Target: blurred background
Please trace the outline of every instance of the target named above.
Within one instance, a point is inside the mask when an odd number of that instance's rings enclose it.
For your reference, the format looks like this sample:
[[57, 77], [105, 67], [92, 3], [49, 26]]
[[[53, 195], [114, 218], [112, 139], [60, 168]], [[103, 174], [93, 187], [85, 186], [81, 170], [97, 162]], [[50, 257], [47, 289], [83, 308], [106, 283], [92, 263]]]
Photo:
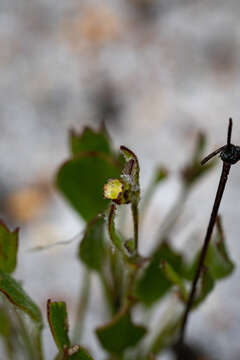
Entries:
[[[148, 246], [147, 242], [156, 232], [162, 219], [173, 204], [179, 192], [179, 171], [190, 157], [198, 130], [207, 132], [209, 152], [225, 143], [228, 119], [231, 115], [234, 121], [233, 142], [240, 144], [239, 102], [240, 98], [240, 3], [236, 0], [194, 1], [189, 0], [0, 0], [0, 212], [2, 217], [12, 227], [20, 226], [20, 251], [16, 279], [23, 281], [24, 287], [40, 306], [45, 314], [46, 299], [66, 300], [72, 320], [75, 311], [81, 278], [82, 269], [76, 257], [77, 241], [82, 230], [82, 222], [54, 188], [54, 179], [58, 167], [68, 156], [68, 129], [73, 128], [79, 131], [87, 124], [97, 128], [103, 119], [116, 146], [123, 144], [135, 151], [139, 158], [141, 169], [141, 184], [144, 192], [156, 164], [165, 165], [171, 172], [170, 178], [157, 192], [142, 228], [140, 249], [144, 253]], [[219, 360], [239, 360], [240, 356], [240, 292], [239, 269], [229, 279], [219, 283], [204, 305], [191, 316], [188, 332], [190, 341], [197, 343]], [[194, 235], [200, 245], [208, 220], [220, 173], [220, 161], [215, 170], [194, 188], [179, 222], [178, 231], [172, 235], [177, 247], [182, 248], [186, 239]], [[232, 170], [221, 210], [230, 253], [236, 264], [240, 261], [239, 224], [240, 202], [240, 169], [237, 164]], [[96, 359], [102, 359], [97, 343], [92, 335], [93, 328], [102, 322], [101, 295], [95, 283], [96, 295], [90, 305], [90, 313], [83, 344], [92, 348]], [[49, 360], [54, 357], [56, 350], [47, 327], [43, 332]], [[31, 248], [73, 239], [69, 245], [53, 247], [37, 252], [30, 252]], [[158, 359], [170, 359], [166, 353]]]

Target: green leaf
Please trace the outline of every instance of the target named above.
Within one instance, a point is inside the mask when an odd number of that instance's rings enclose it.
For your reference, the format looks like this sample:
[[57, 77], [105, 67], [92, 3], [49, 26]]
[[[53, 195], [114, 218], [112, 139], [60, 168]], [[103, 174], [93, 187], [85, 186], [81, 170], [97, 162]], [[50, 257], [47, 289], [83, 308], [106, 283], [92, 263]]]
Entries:
[[149, 306], [166, 294], [171, 287], [172, 283], [166, 276], [163, 270], [160, 266], [162, 260], [165, 260], [173, 268], [176, 273], [180, 273], [182, 260], [181, 256], [172, 249], [170, 247], [167, 243], [164, 242], [154, 255], [149, 265], [145, 268], [140, 276], [137, 281], [135, 291], [136, 295], [145, 305]]
[[158, 184], [165, 180], [168, 176], [168, 171], [165, 167], [159, 166], [161, 167], [158, 167], [155, 171], [154, 175], [153, 184], [157, 185]]
[[81, 260], [92, 270], [101, 271], [105, 258], [104, 232], [104, 228], [105, 222], [103, 216], [98, 216], [87, 225], [83, 238], [80, 244], [79, 251], [79, 255]]
[[116, 207], [115, 203], [114, 205], [113, 203], [110, 208], [108, 219], [108, 231], [110, 239], [115, 247], [122, 253], [124, 254], [124, 250], [123, 246], [124, 242], [120, 234], [116, 231], [115, 226]]
[[206, 137], [203, 133], [199, 133], [197, 138], [196, 140], [195, 149], [193, 153], [192, 159], [190, 160], [189, 164], [186, 165], [182, 172], [182, 176], [184, 183], [185, 181], [186, 186], [191, 186], [216, 165], [216, 161], [213, 161], [204, 165], [203, 167], [201, 164], [201, 158], [204, 150], [206, 146]]
[[124, 242], [124, 246], [127, 250], [129, 254], [134, 254], [135, 248], [135, 246], [134, 239], [130, 239], [132, 238], [128, 239]]
[[0, 335], [6, 338], [8, 338], [10, 335], [11, 329], [11, 325], [9, 317], [7, 311], [2, 307], [0, 307]]
[[200, 287], [196, 298], [194, 301], [193, 307], [195, 308], [202, 303], [209, 294], [213, 289], [215, 284], [214, 285], [214, 280], [207, 268], [205, 268], [200, 278]]
[[213, 278], [217, 280], [220, 280], [228, 276], [232, 273], [234, 269], [234, 265], [228, 256], [224, 243], [218, 243], [216, 242], [211, 245], [210, 246], [208, 250], [205, 263], [209, 270]]
[[234, 265], [228, 254], [226, 243], [224, 235], [220, 218], [218, 218], [216, 226], [216, 234], [214, 239], [208, 250], [205, 263], [211, 274], [214, 279], [219, 280], [224, 278], [228, 276], [232, 273], [234, 269]]
[[40, 311], [38, 307], [26, 293], [18, 282], [9, 275], [1, 271], [0, 272], [0, 291], [7, 297], [10, 302], [30, 316], [30, 317], [36, 324], [39, 328], [42, 328], [42, 316]]
[[59, 170], [56, 181], [58, 189], [59, 189], [77, 212], [82, 216], [85, 221], [89, 221], [101, 213], [107, 208], [109, 201], [103, 197], [103, 187], [106, 181], [110, 178], [116, 178], [120, 176], [120, 171], [118, 164], [114, 163], [111, 159], [103, 154], [91, 153], [81, 153], [65, 163]]
[[213, 160], [214, 161], [212, 161], [208, 163], [203, 166], [200, 164], [195, 164], [190, 167], [187, 167], [185, 168], [183, 173], [184, 179], [187, 184], [188, 185], [192, 185], [204, 175], [208, 172], [215, 167], [217, 162]]
[[18, 237], [19, 230], [18, 228], [16, 229], [12, 232], [8, 229], [4, 223], [0, 221], [0, 270], [1, 270], [7, 273], [11, 273], [15, 270], [17, 261]]
[[182, 317], [178, 316], [176, 316], [165, 323], [160, 331], [157, 335], [152, 345], [151, 346], [151, 352], [155, 354], [159, 353], [167, 347], [173, 340], [173, 338], [180, 326], [181, 325]]
[[105, 325], [96, 329], [96, 333], [99, 340], [103, 348], [111, 353], [116, 353], [123, 352], [126, 348], [134, 346], [141, 340], [146, 333], [146, 328], [143, 326], [136, 325], [132, 322], [129, 311], [126, 309], [115, 316], [112, 321]]
[[[228, 254], [225, 242], [226, 242], [224, 236], [222, 227], [219, 217], [216, 225], [216, 232], [209, 246], [206, 257], [204, 263], [208, 270], [214, 280], [220, 280], [228, 276], [232, 273], [234, 269], [234, 265]], [[185, 265], [184, 275], [188, 280], [192, 280], [196, 271], [199, 260], [201, 249], [195, 257], [193, 263], [189, 266]]]
[[65, 302], [53, 302], [52, 303], [50, 299], [47, 302], [47, 312], [49, 325], [54, 339], [56, 344], [60, 351], [62, 351], [66, 348], [69, 348], [70, 344], [69, 338], [68, 335], [68, 318], [67, 313], [66, 306]]
[[82, 132], [81, 134], [77, 134], [75, 131], [71, 131], [70, 136], [70, 142], [71, 150], [73, 155], [76, 155], [81, 152], [97, 152], [104, 153], [108, 155], [110, 155], [112, 151], [111, 150], [111, 143], [108, 135], [105, 129], [100, 129], [96, 131], [88, 127], [85, 127]]
[[182, 278], [178, 273], [174, 271], [173, 267], [170, 265], [164, 260], [162, 260], [161, 263], [162, 269], [165, 274], [166, 278], [174, 285], [179, 289], [179, 294], [182, 300], [182, 301], [186, 303], [188, 297], [186, 289]]
[[144, 213], [145, 213], [146, 209], [150, 203], [154, 195], [155, 191], [160, 184], [168, 177], [168, 171], [165, 167], [161, 166], [159, 166], [155, 171], [154, 173], [151, 181], [143, 195], [142, 199], [141, 200], [141, 214], [142, 218]]

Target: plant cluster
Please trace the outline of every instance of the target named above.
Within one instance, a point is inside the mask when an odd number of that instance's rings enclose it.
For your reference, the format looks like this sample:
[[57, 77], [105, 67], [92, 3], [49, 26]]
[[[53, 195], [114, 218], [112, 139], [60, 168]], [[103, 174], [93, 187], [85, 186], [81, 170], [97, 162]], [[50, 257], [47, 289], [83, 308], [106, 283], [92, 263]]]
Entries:
[[[107, 321], [95, 329], [95, 334], [101, 347], [106, 351], [106, 358], [110, 360], [153, 360], [165, 349], [177, 340], [183, 319], [184, 312], [167, 309], [166, 314], [158, 323], [158, 328], [152, 331], [150, 325], [156, 309], [156, 304], [160, 304], [167, 295], [174, 297], [185, 307], [189, 299], [190, 288], [198, 267], [201, 250], [197, 251], [192, 260], [187, 262], [183, 253], [175, 250], [170, 241], [170, 233], [175, 225], [186, 199], [197, 182], [204, 175], [214, 166], [215, 161], [201, 167], [200, 161], [207, 141], [202, 133], [198, 135], [192, 157], [181, 173], [182, 192], [173, 209], [165, 220], [163, 229], [157, 236], [154, 247], [149, 254], [140, 254], [139, 249], [139, 227], [156, 188], [168, 179], [168, 171], [163, 167], [158, 167], [153, 175], [152, 180], [142, 200], [139, 178], [140, 171], [138, 158], [133, 151], [124, 146], [120, 146], [120, 152], [114, 151], [106, 129], [102, 125], [98, 131], [87, 127], [79, 134], [73, 131], [70, 134], [70, 158], [58, 170], [56, 184], [58, 189], [85, 222], [85, 231], [79, 245], [78, 258], [86, 268], [73, 337], [69, 336], [67, 308], [65, 302], [55, 302], [49, 299], [46, 308], [49, 326], [58, 350], [55, 360], [92, 360], [91, 352], [76, 344], [81, 341], [89, 297], [91, 272], [96, 272], [103, 287], [108, 313]], [[20, 358], [41, 360], [45, 359], [41, 338], [43, 323], [41, 312], [38, 307], [12, 275], [16, 267], [19, 230], [10, 231], [4, 223], [0, 223], [0, 332], [6, 351], [5, 359], [11, 360]], [[230, 275], [235, 267], [228, 254], [221, 220], [218, 216], [215, 232], [204, 258], [204, 263], [190, 308], [194, 310], [202, 303], [213, 289], [216, 282]], [[124, 219], [120, 219], [119, 209], [130, 207], [133, 226], [133, 235], [128, 239], [124, 234]]]

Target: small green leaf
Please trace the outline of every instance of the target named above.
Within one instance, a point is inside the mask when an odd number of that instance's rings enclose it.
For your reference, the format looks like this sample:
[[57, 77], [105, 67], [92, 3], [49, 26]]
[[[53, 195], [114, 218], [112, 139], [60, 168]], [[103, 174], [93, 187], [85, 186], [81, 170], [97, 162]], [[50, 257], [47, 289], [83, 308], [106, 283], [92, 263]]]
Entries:
[[85, 127], [82, 132], [81, 134], [77, 134], [75, 131], [71, 131], [70, 136], [70, 142], [71, 150], [73, 155], [76, 155], [81, 152], [97, 152], [104, 153], [108, 155], [112, 154], [111, 153], [111, 143], [108, 135], [105, 129], [100, 129], [96, 131], [88, 127]]
[[182, 172], [182, 176], [183, 180], [187, 186], [191, 186], [216, 165], [216, 161], [213, 161], [203, 166], [201, 164], [201, 158], [204, 150], [206, 146], [206, 137], [203, 133], [199, 133], [196, 142], [195, 146], [195, 150], [193, 153], [192, 159], [190, 161], [183, 170]]
[[124, 242], [124, 246], [127, 250], [129, 254], [134, 254], [135, 248], [135, 244], [133, 239], [129, 239]]
[[188, 297], [186, 289], [183, 281], [180, 275], [175, 272], [171, 265], [170, 265], [164, 260], [162, 260], [161, 263], [162, 270], [163, 270], [167, 279], [174, 285], [179, 289], [179, 294], [184, 303], [185, 302], [186, 302]]
[[179, 273], [181, 268], [182, 259], [180, 255], [170, 248], [168, 244], [164, 242], [154, 255], [149, 265], [145, 268], [140, 276], [137, 281], [135, 291], [137, 296], [145, 305], [149, 306], [166, 294], [172, 285], [172, 282], [168, 279], [163, 271], [160, 266], [162, 260], [167, 261], [172, 267], [176, 273]]
[[[232, 273], [234, 269], [234, 265], [228, 254], [225, 242], [226, 242], [224, 237], [223, 232], [222, 226], [219, 217], [216, 225], [216, 232], [209, 246], [206, 257], [204, 263], [208, 270], [214, 280], [220, 280], [228, 276]], [[185, 264], [184, 275], [187, 280], [192, 280], [196, 271], [199, 260], [201, 249], [195, 257], [193, 263], [189, 266]]]
[[228, 276], [233, 272], [234, 268], [234, 264], [230, 258], [226, 247], [226, 243], [221, 222], [220, 218], [218, 217], [216, 229], [216, 234], [214, 239], [208, 250], [206, 259], [205, 263], [211, 274], [214, 279], [219, 280], [224, 278]]
[[66, 348], [69, 348], [70, 344], [69, 338], [68, 335], [68, 318], [67, 313], [66, 306], [65, 302], [53, 302], [52, 303], [50, 299], [47, 302], [47, 312], [49, 325], [54, 339], [56, 344], [60, 351], [62, 351]]
[[190, 263], [182, 263], [182, 268], [181, 272], [183, 277], [188, 280], [191, 281], [193, 280], [194, 276], [195, 272], [196, 274], [197, 267], [199, 260], [199, 251], [196, 256], [194, 258], [193, 262], [189, 264]]
[[152, 353], [157, 354], [158, 354], [168, 346], [173, 340], [173, 338], [180, 326], [181, 325], [182, 317], [178, 316], [176, 316], [165, 323], [160, 331], [156, 337], [151, 347], [151, 349]]
[[112, 243], [120, 252], [125, 260], [131, 264], [135, 264], [137, 259], [133, 250], [134, 242], [133, 240], [126, 240], [123, 235], [123, 234], [116, 230], [115, 227], [116, 206], [115, 204], [112, 204], [110, 208], [108, 219], [108, 231], [110, 239]]
[[0, 307], [0, 335], [6, 338], [8, 338], [10, 335], [11, 329], [11, 325], [9, 317], [7, 311], [2, 307]]
[[126, 309], [115, 316], [112, 321], [105, 325], [96, 329], [96, 333], [99, 340], [103, 348], [112, 353], [116, 353], [123, 352], [126, 348], [134, 346], [141, 340], [146, 333], [147, 329], [143, 326], [136, 325], [132, 322], [129, 311]]
[[150, 203], [158, 186], [168, 177], [168, 171], [165, 167], [159, 166], [155, 171], [151, 180], [151, 181], [143, 195], [142, 199], [141, 200], [141, 215], [142, 217]]
[[204, 175], [216, 166], [216, 161], [212, 160], [214, 161], [212, 161], [208, 163], [203, 166], [200, 164], [195, 164], [191, 166], [187, 167], [183, 170], [183, 174], [184, 180], [188, 186], [192, 185]]
[[197, 161], [200, 159], [205, 149], [207, 144], [207, 140], [206, 135], [202, 132], [200, 131], [197, 136], [197, 139], [194, 153], [193, 158], [194, 159]]
[[90, 221], [100, 213], [102, 213], [107, 207], [110, 201], [103, 197], [103, 186], [109, 178], [118, 178], [120, 175], [120, 170], [117, 164], [112, 161], [112, 159], [103, 154], [91, 153], [81, 153], [68, 161], [59, 169], [57, 176], [57, 186], [76, 211], [82, 216], [85, 221]]
[[4, 223], [0, 221], [0, 270], [1, 270], [7, 273], [11, 273], [15, 270], [17, 261], [18, 238], [19, 229], [16, 229], [12, 232], [8, 229]]
[[120, 234], [118, 234], [115, 228], [115, 223], [116, 209], [116, 205], [114, 204], [112, 204], [110, 208], [108, 219], [108, 230], [109, 236], [113, 244], [120, 252], [124, 252], [123, 245], [123, 238], [122, 240]]
[[155, 171], [153, 182], [153, 183], [157, 185], [158, 184], [163, 181], [168, 177], [168, 170], [164, 167], [160, 166], [162, 167], [158, 167]]
[[214, 279], [219, 280], [224, 278], [228, 276], [232, 273], [234, 269], [234, 265], [228, 256], [224, 243], [221, 243], [215, 242], [209, 247], [205, 263]]
[[108, 231], [110, 239], [112, 243], [119, 251], [125, 260], [130, 263], [136, 263], [136, 257], [134, 253], [134, 251], [132, 251], [133, 246], [131, 243], [134, 241], [124, 239], [123, 235], [115, 229], [116, 204], [111, 204], [108, 219]]
[[87, 225], [83, 238], [80, 244], [79, 250], [79, 254], [80, 258], [90, 269], [98, 271], [102, 271], [102, 266], [104, 262], [105, 256], [104, 233], [104, 228], [105, 222], [103, 216], [98, 216]]
[[7, 297], [10, 302], [30, 316], [31, 318], [37, 325], [40, 329], [42, 326], [42, 318], [41, 313], [38, 307], [26, 293], [22, 288], [18, 282], [9, 275], [1, 271], [0, 272], [0, 291]]
[[215, 284], [214, 285], [214, 280], [207, 268], [202, 272], [200, 279], [200, 285], [198, 293], [195, 300], [194, 301], [193, 307], [195, 308], [202, 303], [209, 294], [213, 289]]

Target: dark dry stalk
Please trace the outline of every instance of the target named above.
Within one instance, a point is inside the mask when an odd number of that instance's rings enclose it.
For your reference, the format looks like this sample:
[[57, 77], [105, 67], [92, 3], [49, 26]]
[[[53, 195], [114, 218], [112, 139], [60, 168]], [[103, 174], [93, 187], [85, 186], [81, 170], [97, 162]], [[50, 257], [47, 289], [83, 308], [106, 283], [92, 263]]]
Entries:
[[224, 150], [225, 146], [223, 146], [219, 148], [215, 151], [210, 154], [201, 161], [201, 165], [203, 165], [208, 162], [208, 161], [219, 153]]
[[229, 121], [228, 133], [227, 140], [227, 146], [229, 150], [230, 148], [231, 143], [232, 129], [232, 118], [230, 118]]
[[134, 235], [134, 248], [137, 255], [138, 253], [138, 246], [139, 228], [139, 221], [138, 208], [138, 204], [135, 202], [134, 201], [131, 205], [132, 215], [133, 219]]
[[[214, 226], [216, 222], [220, 205], [225, 188], [232, 163], [223, 161], [222, 171], [216, 195], [213, 207], [208, 226], [205, 238], [198, 265], [193, 281], [189, 297], [187, 302], [185, 311], [184, 313], [180, 331], [180, 335], [178, 343], [178, 347], [179, 351], [178, 356], [178, 360], [184, 360], [182, 357], [182, 350], [184, 342], [184, 338], [188, 319], [192, 306], [194, 302], [198, 282], [204, 267], [204, 263], [211, 238], [213, 232]], [[232, 119], [229, 119], [229, 123], [227, 141], [227, 145], [219, 149], [224, 149], [229, 150], [231, 145], [232, 123]], [[212, 154], [216, 154], [220, 151], [218, 150], [208, 156], [203, 160], [202, 164], [209, 160], [213, 156]]]
[[[207, 252], [209, 244], [217, 217], [218, 211], [222, 198], [228, 177], [231, 166], [232, 165], [224, 162], [223, 165], [222, 172], [215, 200], [210, 219], [205, 238], [204, 243], [197, 268], [192, 285], [191, 291], [188, 300], [183, 318], [182, 324], [180, 332], [179, 345], [181, 349], [184, 339], [185, 331], [188, 318], [191, 308], [193, 304], [199, 278], [203, 269], [204, 262]], [[178, 359], [181, 360], [181, 355]]]

